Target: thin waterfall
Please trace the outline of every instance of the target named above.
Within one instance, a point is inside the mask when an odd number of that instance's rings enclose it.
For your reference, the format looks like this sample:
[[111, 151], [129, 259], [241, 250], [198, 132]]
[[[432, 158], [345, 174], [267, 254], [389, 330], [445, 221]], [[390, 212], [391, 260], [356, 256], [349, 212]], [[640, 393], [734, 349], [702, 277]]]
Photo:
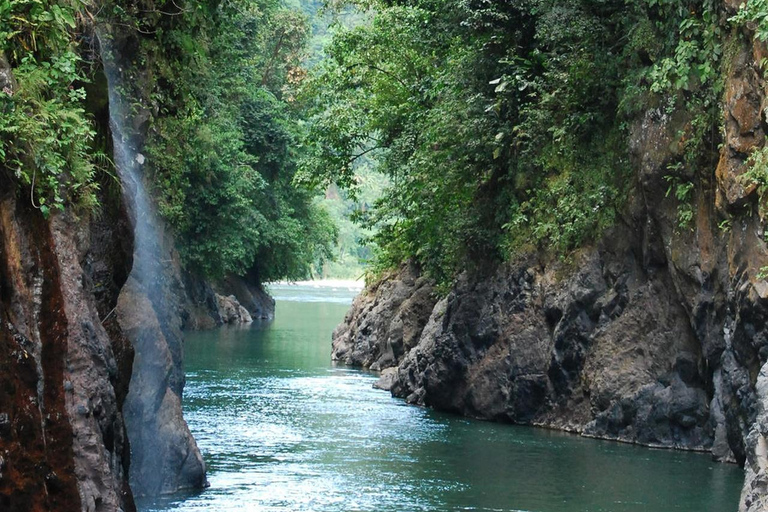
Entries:
[[120, 95], [123, 70], [118, 66], [114, 48], [110, 48], [106, 37], [101, 37], [102, 48], [107, 47], [102, 56], [108, 84], [110, 124], [112, 134], [114, 161], [133, 220], [134, 238], [134, 258], [131, 276], [139, 282], [147, 293], [152, 293], [153, 288], [157, 288], [162, 273], [160, 266], [160, 234], [157, 227], [156, 212], [145, 186], [142, 167], [145, 162], [145, 156], [137, 151], [137, 136], [130, 124], [131, 119], [130, 108], [125, 98]]
[[184, 383], [181, 325], [178, 303], [183, 290], [172, 242], [167, 235], [147, 189], [144, 168], [147, 159], [139, 150], [143, 139], [141, 129], [135, 126], [135, 106], [126, 91], [141, 71], [134, 68], [123, 69], [117, 43], [113, 44], [109, 35], [100, 34], [100, 41], [104, 70], [108, 84], [110, 120], [115, 165], [121, 182], [125, 202], [133, 222], [134, 238], [133, 264], [131, 272], [118, 300], [117, 315], [122, 330], [135, 349], [131, 380], [123, 411], [128, 439], [131, 447], [130, 484], [135, 496], [173, 493], [183, 489], [201, 488], [206, 485], [205, 468], [202, 457], [182, 415], [181, 400]]

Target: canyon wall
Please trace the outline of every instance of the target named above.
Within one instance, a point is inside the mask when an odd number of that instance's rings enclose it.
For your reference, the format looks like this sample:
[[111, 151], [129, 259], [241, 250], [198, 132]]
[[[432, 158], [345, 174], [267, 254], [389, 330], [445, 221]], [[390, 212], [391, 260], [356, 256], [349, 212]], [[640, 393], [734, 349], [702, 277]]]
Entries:
[[[183, 269], [171, 233], [160, 219], [147, 215], [154, 206], [148, 195], [137, 201], [138, 185], [144, 186], [139, 149], [146, 116], [125, 114], [115, 93], [108, 95], [107, 81], [98, 75], [89, 89], [89, 108], [102, 138], [109, 140], [122, 182], [118, 186], [106, 175], [99, 195], [100, 205], [93, 210], [74, 207], [44, 215], [4, 167], [0, 169], [0, 416], [0, 510], [12, 512], [65, 511], [134, 512], [134, 495], [154, 495], [201, 487], [206, 484], [203, 459], [183, 417], [181, 403], [184, 380], [182, 331], [271, 317], [274, 303], [259, 285], [235, 276], [214, 286]], [[13, 95], [17, 86], [5, 59], [0, 54], [0, 92]], [[105, 68], [140, 79], [135, 68], [109, 60], [105, 59]], [[151, 222], [151, 230], [136, 230], [143, 222]]]
[[10, 511], [75, 510], [100, 511], [133, 510], [133, 500], [127, 481], [129, 454], [122, 412], [130, 375], [132, 348], [120, 334], [110, 313], [116, 305], [117, 294], [130, 266], [130, 233], [123, 218], [111, 223], [85, 221], [70, 214], [56, 214], [49, 221], [26, 201], [17, 199], [13, 185], [0, 176], [0, 339], [2, 358], [0, 384], [0, 508]]
[[766, 87], [759, 64], [767, 54], [763, 44], [752, 43], [752, 34], [731, 34], [723, 103], [724, 143], [709, 168], [686, 178], [696, 183], [690, 206], [694, 213], [691, 223], [680, 222], [680, 202], [668, 192], [670, 167], [682, 158], [686, 140], [693, 135], [692, 112], [671, 116], [662, 108], [647, 111], [632, 128], [629, 141], [635, 187], [619, 220], [597, 243], [559, 259], [537, 254], [521, 255], [510, 262], [461, 274], [445, 297], [438, 297], [412, 263], [365, 290], [334, 334], [333, 359], [382, 371], [379, 386], [410, 402], [478, 418], [556, 428], [588, 436], [654, 446], [709, 451], [716, 459], [744, 464], [747, 476], [739, 510], [762, 511], [768, 507], [767, 449], [768, 285], [763, 275], [768, 259], [758, 190], [742, 179], [750, 153], [766, 144]]

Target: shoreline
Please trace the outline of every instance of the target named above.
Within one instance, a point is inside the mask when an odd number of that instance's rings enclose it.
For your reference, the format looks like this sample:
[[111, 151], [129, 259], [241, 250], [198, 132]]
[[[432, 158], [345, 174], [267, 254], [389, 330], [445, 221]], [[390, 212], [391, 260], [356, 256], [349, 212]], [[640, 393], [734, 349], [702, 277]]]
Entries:
[[340, 279], [325, 279], [321, 280], [299, 281], [278, 281], [264, 284], [268, 288], [275, 286], [286, 287], [297, 286], [303, 286], [315, 288], [342, 288], [363, 290], [365, 284], [364, 280]]

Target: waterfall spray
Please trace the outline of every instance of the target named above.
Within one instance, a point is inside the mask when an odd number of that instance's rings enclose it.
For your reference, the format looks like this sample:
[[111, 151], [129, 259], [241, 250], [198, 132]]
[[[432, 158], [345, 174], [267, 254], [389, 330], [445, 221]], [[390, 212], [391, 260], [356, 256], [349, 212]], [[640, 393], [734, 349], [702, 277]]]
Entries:
[[114, 160], [122, 186], [124, 199], [132, 218], [134, 234], [133, 268], [118, 300], [118, 322], [134, 349], [133, 370], [123, 412], [131, 449], [130, 484], [135, 495], [156, 495], [203, 487], [207, 484], [203, 459], [181, 413], [181, 399], [184, 382], [182, 363], [182, 340], [177, 302], [183, 290], [178, 265], [174, 265], [173, 244], [164, 238], [165, 229], [148, 192], [143, 171], [147, 159], [139, 150], [143, 141], [142, 130], [134, 125], [136, 116], [127, 87], [139, 72], [129, 66], [122, 68], [118, 44], [112, 42], [108, 34], [100, 34], [102, 60], [108, 84], [110, 120], [114, 150]]

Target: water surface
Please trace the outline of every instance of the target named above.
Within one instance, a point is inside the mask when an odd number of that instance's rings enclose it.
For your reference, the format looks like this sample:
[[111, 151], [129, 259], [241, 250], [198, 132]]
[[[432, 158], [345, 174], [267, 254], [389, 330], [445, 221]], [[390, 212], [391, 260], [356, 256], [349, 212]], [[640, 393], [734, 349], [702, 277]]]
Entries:
[[142, 511], [268, 511], [358, 512], [459, 511], [594, 512], [724, 512], [736, 510], [744, 473], [737, 467], [712, 462], [707, 455], [650, 449], [581, 438], [551, 431], [473, 421], [410, 406], [370, 387], [377, 377], [351, 369], [333, 367], [330, 362], [330, 333], [347, 311], [353, 291], [282, 287], [272, 290], [278, 301], [275, 322], [242, 329], [229, 328], [189, 335], [186, 344], [187, 385], [184, 399], [185, 415], [208, 464], [210, 488], [201, 493], [140, 504]]

